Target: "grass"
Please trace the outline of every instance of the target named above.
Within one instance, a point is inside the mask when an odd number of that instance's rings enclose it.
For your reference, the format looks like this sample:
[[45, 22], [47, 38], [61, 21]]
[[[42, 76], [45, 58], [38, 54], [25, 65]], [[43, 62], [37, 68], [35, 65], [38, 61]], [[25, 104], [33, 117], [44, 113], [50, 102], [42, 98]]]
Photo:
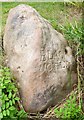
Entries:
[[[76, 20], [78, 21], [82, 18], [80, 17], [81, 15], [79, 11], [77, 14], [74, 13], [74, 17], [72, 17], [73, 13], [71, 10], [73, 9], [71, 8], [70, 8], [65, 5], [63, 5], [65, 4], [61, 2], [57, 3], [53, 2], [49, 3], [44, 2], [46, 3], [41, 2], [43, 3], [38, 2], [40, 3], [35, 2], [37, 3], [33, 2], [32, 3], [28, 2], [24, 2], [26, 3], [22, 2], [8, 2], [10, 3], [6, 2], [3, 2], [2, 5], [3, 6], [2, 9], [3, 12], [2, 17], [3, 21], [2, 19], [3, 31], [4, 29], [4, 27], [6, 23], [6, 21], [8, 14], [9, 10], [14, 7], [20, 4], [25, 4], [30, 5], [36, 9], [40, 14], [41, 15], [46, 19], [49, 21], [50, 21], [51, 25], [56, 29], [58, 28], [58, 24], [62, 24], [63, 25], [67, 23], [65, 21], [69, 20], [67, 21], [71, 22], [70, 21], [74, 22]], [[74, 11], [75, 13], [75, 10], [73, 10]], [[78, 16], [79, 14], [79, 18]]]
[[[56, 26], [56, 21], [59, 21], [60, 20], [59, 15], [61, 10], [62, 13], [64, 9], [62, 8], [64, 7], [63, 4], [59, 4], [55, 3], [57, 4], [53, 3], [30, 3], [26, 2], [28, 3], [24, 3], [30, 5], [36, 9], [42, 16], [51, 22], [54, 27]], [[15, 3], [2, 3], [3, 5], [3, 11], [2, 9], [3, 13], [3, 16], [2, 14], [3, 18], [3, 21], [2, 22], [4, 28], [4, 24], [5, 25], [9, 10], [14, 7], [20, 4], [25, 4], [23, 3], [13, 2]], [[54, 26], [53, 24], [54, 22]], [[54, 12], [55, 11], [57, 12]]]
[[[83, 85], [84, 84], [83, 80], [84, 80], [83, 72], [84, 66], [83, 67], [84, 61], [83, 62], [84, 54], [84, 41], [83, 36], [84, 30], [83, 32], [82, 17], [82, 13], [81, 4], [70, 3], [65, 4], [61, 2], [62, 3], [54, 3], [56, 2], [48, 3], [39, 3], [31, 2], [33, 3], [27, 2], [24, 3], [20, 2], [6, 2], [2, 3], [2, 12], [3, 10], [2, 19], [2, 37], [4, 33], [4, 30], [6, 22], [8, 15], [9, 10], [14, 7], [20, 4], [25, 4], [30, 5], [36, 9], [40, 14], [42, 16], [50, 22], [54, 29], [55, 29], [61, 32], [64, 36], [68, 42], [69, 45], [72, 49], [77, 62], [78, 81], [77, 93], [76, 98], [79, 102], [78, 101], [78, 105], [80, 105], [80, 101], [82, 97], [81, 93], [80, 95], [81, 90], [83, 90], [84, 86], [82, 85], [81, 87], [81, 81]], [[51, 109], [49, 112], [49, 114], [51, 110], [52, 112], [53, 113], [56, 109], [56, 107], [54, 107], [52, 111]], [[75, 108], [74, 110], [74, 113], [77, 112]], [[59, 110], [58, 112], [58, 116], [60, 114]], [[69, 104], [66, 106], [71, 105], [69, 101]], [[70, 108], [68, 112], [70, 113], [70, 109], [71, 110]], [[72, 105], [76, 105], [75, 103]], [[63, 113], [66, 114], [66, 113], [67, 112]], [[56, 115], [56, 113], [53, 114]], [[46, 115], [47, 114], [43, 115], [46, 116]], [[67, 109], [68, 111], [68, 108]]]

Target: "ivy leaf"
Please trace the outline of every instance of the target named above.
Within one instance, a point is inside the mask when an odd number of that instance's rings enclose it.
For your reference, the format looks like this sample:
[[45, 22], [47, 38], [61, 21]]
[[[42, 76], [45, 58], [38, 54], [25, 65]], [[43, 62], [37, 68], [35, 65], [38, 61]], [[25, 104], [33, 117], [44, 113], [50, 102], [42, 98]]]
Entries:
[[6, 111], [4, 109], [3, 114], [3, 116], [6, 116]]
[[15, 87], [15, 85], [13, 91], [16, 92], [19, 90], [16, 88]]
[[3, 114], [1, 112], [0, 114], [0, 118], [2, 119], [3, 118]]
[[13, 110], [15, 110], [15, 108], [16, 107], [12, 106], [8, 109], [12, 111]]
[[8, 96], [9, 100], [12, 96], [12, 93], [10, 92]]
[[2, 105], [2, 110], [5, 110], [5, 104]]
[[13, 99], [16, 95], [17, 94], [13, 94]]
[[6, 84], [10, 83], [10, 80], [6, 79], [8, 80], [5, 80], [4, 84]]
[[15, 100], [13, 99], [12, 98], [12, 103], [15, 104]]
[[21, 99], [19, 97], [15, 97], [15, 100], [18, 101]]
[[10, 115], [10, 111], [8, 110], [6, 110], [8, 117]]
[[5, 99], [5, 101], [8, 101], [9, 100], [7, 96]]
[[7, 87], [3, 85], [1, 87], [0, 85], [0, 89], [5, 89]]
[[6, 102], [6, 110], [9, 106], [9, 102]]
[[25, 117], [23, 118], [27, 117], [27, 113], [23, 110], [25, 109], [23, 109], [17, 113], [17, 117], [18, 116], [22, 117], [20, 118]]
[[12, 101], [10, 99], [9, 103], [12, 107]]

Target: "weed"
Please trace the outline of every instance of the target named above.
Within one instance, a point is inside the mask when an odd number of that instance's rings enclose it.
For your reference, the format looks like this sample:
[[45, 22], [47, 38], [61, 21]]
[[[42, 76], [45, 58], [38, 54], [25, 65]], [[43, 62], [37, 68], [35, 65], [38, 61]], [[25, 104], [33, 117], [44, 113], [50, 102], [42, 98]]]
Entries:
[[66, 100], [66, 103], [62, 106], [64, 107], [58, 108], [60, 109], [56, 108], [54, 110], [55, 114], [58, 118], [62, 118], [62, 120], [83, 120], [84, 117], [82, 113], [81, 104], [79, 107], [77, 104], [76, 97], [77, 96], [73, 94], [68, 98], [70, 99]]
[[18, 89], [16, 87], [14, 82], [12, 82], [12, 76], [10, 71], [9, 68], [5, 67], [2, 67], [0, 70], [0, 93], [1, 91], [0, 98], [1, 105], [0, 112], [0, 118], [15, 118], [22, 117], [26, 117], [26, 113], [25, 113], [24, 109], [23, 109], [19, 111], [17, 107], [16, 106], [17, 102], [21, 99], [17, 96]]

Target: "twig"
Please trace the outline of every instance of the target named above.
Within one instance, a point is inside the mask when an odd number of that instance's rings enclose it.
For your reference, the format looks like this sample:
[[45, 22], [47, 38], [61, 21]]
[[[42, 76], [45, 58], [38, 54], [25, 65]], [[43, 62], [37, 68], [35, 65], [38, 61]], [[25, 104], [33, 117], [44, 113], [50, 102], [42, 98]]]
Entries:
[[[80, 76], [79, 67], [80, 69], [79, 64], [79, 58], [77, 54], [77, 68], [78, 80], [78, 88], [79, 100], [79, 108], [81, 105], [81, 93], [80, 95], [81, 87], [81, 83]], [[77, 52], [78, 54], [80, 44], [78, 44], [77, 48]]]

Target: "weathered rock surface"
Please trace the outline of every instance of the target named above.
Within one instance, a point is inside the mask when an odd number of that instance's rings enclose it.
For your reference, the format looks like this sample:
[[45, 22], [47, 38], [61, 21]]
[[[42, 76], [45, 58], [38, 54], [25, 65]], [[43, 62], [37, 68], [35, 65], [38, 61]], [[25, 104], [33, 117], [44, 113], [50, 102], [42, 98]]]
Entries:
[[19, 84], [20, 89], [20, 93], [23, 105], [26, 111], [35, 112], [44, 110], [53, 105], [56, 104], [70, 92], [72, 88], [72, 86], [76, 81], [76, 76], [74, 64], [75, 64], [74, 58], [73, 58], [71, 50], [68, 46], [65, 39], [64, 38], [60, 33], [53, 29], [49, 22], [43, 18], [38, 14], [36, 10], [29, 6], [25, 5], [20, 5], [10, 10], [7, 21], [6, 26], [4, 37], [4, 48], [7, 58], [6, 63], [10, 68], [13, 73]]

